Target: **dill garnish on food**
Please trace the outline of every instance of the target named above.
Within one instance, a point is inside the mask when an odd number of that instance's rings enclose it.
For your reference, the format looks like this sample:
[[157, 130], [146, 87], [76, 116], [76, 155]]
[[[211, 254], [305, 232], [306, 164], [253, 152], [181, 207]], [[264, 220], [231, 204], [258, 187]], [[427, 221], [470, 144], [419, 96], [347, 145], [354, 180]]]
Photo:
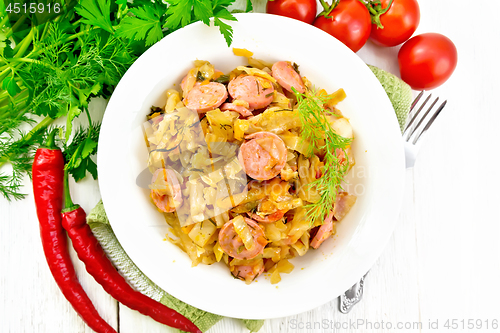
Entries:
[[333, 208], [338, 191], [342, 189], [341, 184], [349, 168], [349, 163], [348, 158], [345, 158], [345, 163], [340, 163], [339, 155], [341, 150], [347, 157], [346, 149], [350, 144], [352, 140], [339, 135], [333, 130], [325, 112], [324, 105], [329, 101], [330, 97], [326, 95], [317, 95], [313, 92], [299, 93], [294, 89], [297, 100], [296, 108], [298, 111], [302, 127], [301, 134], [301, 142], [308, 141], [305, 157], [311, 157], [318, 151], [324, 156], [323, 161], [325, 166], [321, 176], [307, 186], [314, 187], [320, 195], [320, 200], [316, 202], [304, 206], [308, 211], [308, 216], [312, 223], [318, 220], [323, 221]]

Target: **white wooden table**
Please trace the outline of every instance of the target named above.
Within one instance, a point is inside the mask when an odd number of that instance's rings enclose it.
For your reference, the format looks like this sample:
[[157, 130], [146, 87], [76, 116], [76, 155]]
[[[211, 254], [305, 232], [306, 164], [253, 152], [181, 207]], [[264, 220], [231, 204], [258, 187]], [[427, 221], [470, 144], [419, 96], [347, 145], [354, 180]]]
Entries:
[[[338, 312], [338, 299], [313, 310], [293, 317], [267, 320], [261, 332], [413, 332], [441, 331], [466, 332], [499, 331], [492, 328], [495, 322], [500, 326], [500, 193], [499, 159], [500, 135], [500, 108], [497, 103], [500, 92], [500, 28], [498, 14], [498, 1], [488, 0], [473, 2], [462, 0], [419, 0], [422, 21], [416, 33], [441, 32], [453, 40], [459, 52], [459, 64], [451, 79], [435, 90], [435, 94], [448, 100], [448, 104], [429, 132], [414, 169], [406, 172], [407, 186], [398, 225], [384, 252], [367, 276], [364, 299], [347, 315]], [[23, 201], [9, 203], [0, 197], [0, 332], [25, 332], [56, 333], [91, 332], [74, 311], [56, 286], [47, 266], [42, 250], [30, 183], [25, 179], [25, 191], [31, 194]], [[117, 303], [89, 276], [73, 252], [79, 278], [103, 318], [122, 333], [173, 331]], [[357, 54], [367, 62], [398, 74], [397, 53], [399, 47], [384, 49], [369, 43]], [[89, 211], [100, 199], [97, 182], [87, 179], [73, 187], [73, 199]], [[208, 332], [248, 332], [237, 320], [224, 319]], [[318, 285], [304, 292], [318, 292], [329, 283], [318, 278]], [[265, 11], [261, 0], [255, 6], [257, 11]], [[103, 100], [93, 104], [102, 108]], [[444, 327], [448, 319], [450, 330]]]

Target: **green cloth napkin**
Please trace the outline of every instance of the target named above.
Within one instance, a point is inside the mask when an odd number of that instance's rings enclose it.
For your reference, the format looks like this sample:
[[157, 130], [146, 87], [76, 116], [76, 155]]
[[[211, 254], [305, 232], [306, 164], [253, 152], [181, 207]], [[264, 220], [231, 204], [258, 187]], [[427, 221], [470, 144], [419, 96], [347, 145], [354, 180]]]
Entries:
[[[180, 301], [163, 290], [148, 278], [132, 261], [125, 252], [118, 241], [109, 223], [103, 204], [101, 200], [90, 213], [87, 218], [87, 222], [95, 236], [114, 265], [118, 270], [128, 281], [133, 286], [139, 291], [157, 301], [158, 301], [184, 315], [189, 319], [204, 332], [224, 317], [210, 313], [199, 309]], [[402, 130], [406, 121], [412, 98], [411, 88], [397, 77], [374, 66], [369, 66], [379, 80], [386, 91], [393, 106]], [[256, 332], [260, 330], [264, 322], [263, 320], [242, 320], [243, 325], [252, 332]]]
[[[117, 239], [111, 227], [102, 202], [102, 199], [92, 210], [87, 217], [87, 222], [109, 258], [121, 275], [125, 277], [132, 286], [142, 293], [155, 300], [158, 301], [182, 314], [189, 319], [201, 330], [205, 332], [216, 323], [224, 317], [207, 312], [187, 304], [177, 299], [166, 292], [149, 279], [132, 261], [128, 256]], [[242, 320], [243, 324], [252, 332], [257, 332], [263, 326], [264, 320]]]
[[406, 121], [408, 117], [408, 113], [413, 99], [411, 87], [399, 78], [398, 77], [379, 68], [368, 64], [369, 67], [382, 85], [388, 96], [393, 106], [399, 123], [401, 132], [403, 132]]

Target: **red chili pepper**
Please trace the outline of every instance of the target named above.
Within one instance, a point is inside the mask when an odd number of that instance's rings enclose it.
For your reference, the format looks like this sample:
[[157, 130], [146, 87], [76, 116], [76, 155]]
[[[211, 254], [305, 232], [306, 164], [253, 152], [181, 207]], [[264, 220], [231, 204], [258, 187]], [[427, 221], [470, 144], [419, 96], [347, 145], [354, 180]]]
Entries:
[[114, 329], [101, 318], [91, 301], [78, 281], [75, 270], [68, 251], [66, 234], [61, 223], [61, 214], [63, 195], [63, 176], [64, 160], [61, 150], [56, 147], [54, 141], [56, 129], [49, 136], [45, 146], [38, 149], [35, 155], [32, 170], [33, 189], [37, 213], [39, 221], [42, 244], [46, 259], [52, 274], [61, 291], [69, 302], [90, 328], [99, 333], [117, 333]]
[[118, 272], [109, 260], [105, 253], [86, 222], [86, 212], [78, 205], [73, 204], [69, 193], [68, 176], [66, 171], [64, 178], [64, 188], [65, 208], [62, 215], [62, 226], [66, 229], [80, 260], [84, 262], [87, 270], [104, 289], [113, 297], [121, 303], [148, 316], [161, 323], [187, 332], [198, 333], [202, 333], [191, 321], [179, 313], [133, 289], [127, 282]]

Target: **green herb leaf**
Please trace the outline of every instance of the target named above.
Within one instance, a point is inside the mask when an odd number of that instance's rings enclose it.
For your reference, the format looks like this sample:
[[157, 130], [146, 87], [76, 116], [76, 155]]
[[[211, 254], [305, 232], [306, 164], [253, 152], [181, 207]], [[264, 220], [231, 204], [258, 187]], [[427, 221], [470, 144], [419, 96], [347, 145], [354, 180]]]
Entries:
[[65, 167], [65, 169], [72, 170], [72, 169], [76, 169], [80, 166], [82, 161], [81, 154], [82, 151], [85, 143], [83, 143], [78, 146], [76, 150], [67, 163]]
[[83, 127], [79, 127], [75, 132], [75, 134], [70, 144], [64, 147], [63, 152], [65, 159], [68, 165], [73, 156], [80, 154], [81, 156], [81, 151], [77, 154], [77, 150], [81, 147], [85, 146], [85, 142], [89, 136], [92, 140], [97, 143], [100, 130], [100, 124], [92, 124], [92, 126], [88, 128]]
[[163, 35], [160, 18], [163, 13], [156, 12], [153, 7], [141, 6], [143, 7], [131, 8], [130, 12], [136, 16], [127, 16], [122, 21], [116, 32], [121, 37], [137, 40], [141, 40], [146, 39], [145, 44], [150, 45], [161, 39]]
[[97, 166], [91, 158], [88, 158], [87, 163], [87, 169], [92, 176], [95, 181], [98, 177], [97, 172]]
[[69, 168], [69, 172], [73, 177], [75, 181], [76, 182], [77, 182], [85, 178], [87, 169], [87, 163], [88, 163], [87, 159], [83, 160], [80, 159], [80, 160], [77, 167], [70, 169]]
[[65, 168], [74, 178], [76, 182], [86, 177], [87, 170], [95, 180], [97, 177], [97, 167], [90, 157], [97, 151], [97, 141], [99, 129], [99, 125], [94, 125], [85, 130], [81, 127], [75, 135], [72, 142], [64, 151], [64, 155], [67, 161]]
[[248, 12], [252, 12], [253, 11], [253, 7], [252, 2], [251, 0], [247, 0], [246, 10], [247, 14]]
[[215, 19], [214, 20], [214, 25], [219, 27], [220, 32], [222, 33], [225, 39], [228, 46], [230, 46], [232, 41], [233, 30], [231, 26], [221, 21], [221, 19], [223, 19], [231, 21], [236, 21], [236, 18], [225, 8], [219, 8], [221, 9], [216, 9], [214, 12]]
[[221, 75], [216, 79], [211, 81], [225, 84], [228, 84], [230, 80], [229, 81], [230, 77], [229, 75]]
[[92, 25], [97, 26], [111, 33], [115, 33], [110, 19], [110, 3], [105, 0], [81, 0], [79, 4], [76, 8], [76, 12], [83, 17], [82, 22]]
[[219, 27], [220, 32], [222, 33], [228, 45], [231, 45], [233, 30], [228, 24], [224, 23], [221, 19], [235, 21], [236, 19], [227, 9], [228, 6], [234, 2], [234, 0], [221, 0], [217, 1], [203, 0], [167, 0], [169, 6], [166, 13], [167, 17], [167, 20], [164, 27], [172, 31], [185, 26], [190, 23], [196, 21], [202, 21], [205, 25], [210, 25], [210, 18], [214, 16], [214, 25]]
[[235, 0], [213, 0], [212, 3], [214, 11], [216, 11], [221, 8], [226, 8], [235, 2]]
[[192, 8], [195, 3], [195, 0], [167, 0], [169, 6], [166, 12], [167, 20], [164, 27], [172, 31], [185, 26], [190, 23], [193, 22], [192, 17]]
[[201, 20], [204, 24], [209, 25], [210, 25], [210, 19], [213, 15], [213, 13], [212, 4], [210, 0], [197, 0], [193, 5], [193, 11], [194, 15], [197, 20]]
[[16, 81], [14, 77], [15, 76], [9, 76], [5, 78], [2, 83], [2, 89], [6, 90], [10, 96], [14, 97], [14, 96], [18, 94], [21, 90]]
[[85, 142], [82, 149], [81, 158], [84, 159], [91, 155], [94, 151], [94, 150], [97, 146], [99, 144], [90, 137], [88, 137], [85, 141]]
[[8, 41], [6, 34], [0, 31], [0, 55], [4, 56], [4, 50], [7, 45], [6, 41]]
[[81, 112], [82, 110], [77, 106], [71, 106], [67, 113], [66, 129], [65, 134], [65, 142], [67, 142], [72, 132], [72, 123], [74, 118], [78, 116]]

